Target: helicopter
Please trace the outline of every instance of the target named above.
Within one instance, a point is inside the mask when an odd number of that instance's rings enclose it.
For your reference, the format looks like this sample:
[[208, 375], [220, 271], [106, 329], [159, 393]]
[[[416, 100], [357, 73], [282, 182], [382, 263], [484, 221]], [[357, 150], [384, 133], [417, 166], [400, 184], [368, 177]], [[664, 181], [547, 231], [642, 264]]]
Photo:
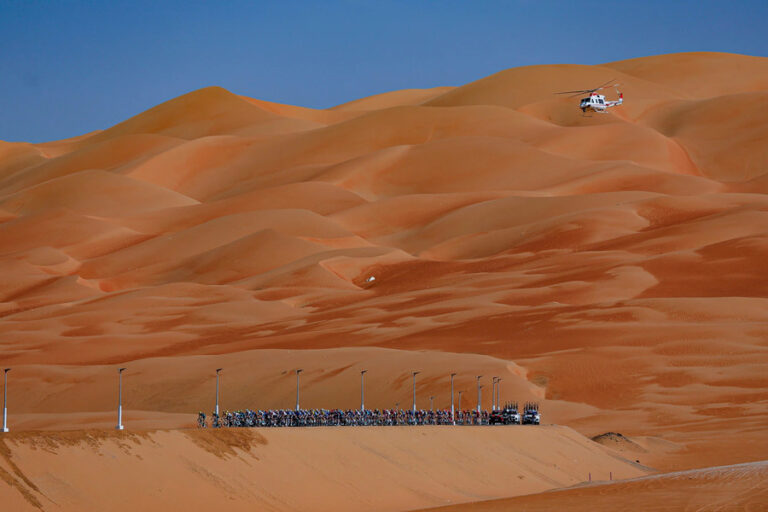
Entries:
[[[617, 106], [623, 104], [623, 94], [618, 89], [619, 83], [612, 83], [616, 80], [613, 79], [593, 89], [583, 90], [565, 91], [554, 94], [569, 94], [568, 98], [586, 94], [590, 95], [581, 99], [580, 106], [582, 113], [593, 112], [602, 114], [607, 113], [608, 108]], [[617, 100], [606, 100], [605, 95], [597, 94], [596, 91], [609, 88], [614, 86], [619, 97]]]

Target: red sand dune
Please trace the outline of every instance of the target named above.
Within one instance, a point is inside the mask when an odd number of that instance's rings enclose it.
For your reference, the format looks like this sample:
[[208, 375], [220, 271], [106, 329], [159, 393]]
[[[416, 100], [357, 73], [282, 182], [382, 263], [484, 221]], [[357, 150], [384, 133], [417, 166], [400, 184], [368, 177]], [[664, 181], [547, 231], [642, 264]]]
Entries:
[[[9, 391], [11, 427], [61, 429], [104, 424], [114, 402], [115, 366], [126, 365], [126, 424], [134, 419], [146, 428], [180, 426], [180, 414], [212, 409], [214, 367], [226, 367], [224, 407], [292, 406], [292, 368], [305, 368], [307, 406], [355, 406], [360, 368], [369, 368], [369, 407], [388, 407], [409, 402], [411, 369], [424, 371], [417, 388], [421, 405], [433, 394], [439, 407], [448, 405], [448, 373], [457, 370], [467, 406], [474, 406], [474, 375], [485, 374], [484, 407], [490, 406], [490, 376], [504, 375], [502, 398], [540, 397], [545, 421], [567, 424], [587, 435], [611, 431], [663, 440], [677, 449], [649, 451], [647, 464], [667, 470], [768, 459], [768, 265], [768, 59], [728, 54], [692, 53], [642, 58], [596, 66], [554, 65], [510, 69], [460, 87], [392, 92], [321, 111], [254, 100], [212, 86], [177, 98], [103, 131], [43, 144], [0, 142], [0, 256], [4, 270], [0, 290], [0, 362], [13, 368]], [[552, 93], [592, 86], [616, 78], [626, 102], [606, 115], [582, 117], [576, 101]]]

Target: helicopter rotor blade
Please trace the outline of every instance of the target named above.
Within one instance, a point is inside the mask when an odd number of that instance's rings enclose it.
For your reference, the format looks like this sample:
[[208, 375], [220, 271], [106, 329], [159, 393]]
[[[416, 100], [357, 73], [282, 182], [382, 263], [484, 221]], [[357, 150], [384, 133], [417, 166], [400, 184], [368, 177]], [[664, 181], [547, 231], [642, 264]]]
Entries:
[[593, 92], [597, 90], [601, 89], [607, 86], [613, 86], [608, 84], [610, 84], [616, 80], [612, 79], [595, 88], [590, 89], [578, 90], [566, 91], [555, 93], [556, 94], [580, 93], [584, 93]]
[[616, 79], [614, 78], [594, 89], [594, 90], [598, 90], [607, 87], [605, 86], [610, 87], [613, 86], [608, 84], [612, 84]]
[[606, 88], [615, 87], [621, 84], [614, 84], [615, 78], [606, 82], [600, 86], [592, 89], [579, 90], [565, 91], [552, 93], [558, 95], [569, 94], [568, 98], [575, 96], [583, 94], [591, 94], [599, 90]]
[[594, 90], [575, 90], [573, 91], [566, 91], [554, 93], [559, 95], [562, 94], [578, 94], [587, 93], [592, 91]]

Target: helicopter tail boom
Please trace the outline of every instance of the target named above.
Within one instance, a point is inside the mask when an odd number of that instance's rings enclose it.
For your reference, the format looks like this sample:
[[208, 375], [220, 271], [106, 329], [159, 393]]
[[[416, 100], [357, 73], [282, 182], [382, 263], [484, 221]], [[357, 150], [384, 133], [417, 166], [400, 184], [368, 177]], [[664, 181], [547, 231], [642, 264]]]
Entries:
[[619, 92], [619, 99], [617, 100], [609, 101], [605, 102], [607, 107], [612, 107], [620, 105], [623, 103], [623, 93]]

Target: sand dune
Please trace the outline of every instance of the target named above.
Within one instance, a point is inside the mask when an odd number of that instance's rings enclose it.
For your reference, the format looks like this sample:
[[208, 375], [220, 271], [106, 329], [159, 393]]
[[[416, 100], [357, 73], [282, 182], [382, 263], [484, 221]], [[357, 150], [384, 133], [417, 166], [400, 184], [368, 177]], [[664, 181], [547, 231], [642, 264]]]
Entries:
[[[389, 510], [492, 498], [503, 488], [506, 495], [530, 493], [584, 481], [589, 472], [625, 478], [645, 474], [643, 467], [615, 457], [565, 427], [522, 428], [442, 427], [396, 428], [376, 427], [359, 429], [339, 427], [335, 428], [208, 431], [156, 431], [117, 434], [109, 431], [95, 431], [12, 434], [0, 440], [0, 475], [7, 485], [2, 492], [4, 503], [16, 510], [77, 510], [90, 509], [133, 510], [138, 506], [200, 509], [225, 505], [230, 510], [358, 510]], [[76, 456], [79, 461], [77, 472], [65, 467], [67, 461]], [[372, 494], [370, 487], [387, 488], [387, 493]], [[495, 456], [490, 460], [477, 454], [492, 451]], [[547, 447], [538, 451], [530, 447], [546, 443]], [[138, 495], [133, 491], [138, 486], [143, 490]]]
[[429, 89], [410, 89], [397, 91], [393, 91], [351, 101], [332, 108], [329, 110], [346, 111], [353, 111], [374, 110], [396, 106], [411, 105], [416, 105], [421, 104], [454, 88], [452, 87], [437, 87]]
[[430, 510], [447, 512], [452, 511], [485, 512], [507, 510], [546, 511], [558, 509], [573, 511], [599, 511], [603, 510], [652, 511], [704, 510], [719, 511], [762, 511], [768, 509], [768, 462], [758, 462], [642, 477], [616, 483], [591, 485], [553, 492], [548, 492], [512, 499], [436, 508]]
[[[632, 59], [606, 64], [602, 66], [622, 72], [677, 91], [689, 98], [703, 98], [752, 91], [765, 90], [768, 86], [768, 64], [764, 58], [736, 54], [704, 52], [663, 55]], [[718, 80], [706, 79], [717, 74]]]
[[210, 135], [225, 134], [244, 127], [274, 120], [277, 116], [228, 91], [219, 87], [208, 87], [184, 95], [164, 103], [121, 123], [98, 134], [88, 141], [103, 140], [127, 134], [157, 134], [184, 139], [192, 139]]
[[[21, 428], [69, 428], [103, 424], [113, 406], [115, 364], [137, 369], [130, 379], [128, 405], [144, 428], [180, 426], [182, 415], [211, 408], [212, 369], [225, 365], [229, 379], [243, 389], [231, 406], [291, 407], [290, 370], [301, 364], [307, 373], [307, 399], [317, 407], [355, 406], [357, 368], [370, 367], [370, 407], [387, 407], [409, 400], [407, 376], [417, 366], [425, 373], [417, 393], [447, 403], [446, 375], [459, 371], [465, 400], [474, 403], [474, 375], [484, 375], [486, 402], [492, 376], [505, 374], [505, 398], [539, 397], [546, 422], [565, 423], [590, 436], [609, 431], [661, 439], [679, 448], [649, 455], [655, 468], [679, 469], [766, 459], [766, 362], [768, 219], [767, 105], [768, 59], [726, 54], [694, 53], [658, 56], [592, 66], [560, 65], [515, 68], [457, 87], [390, 92], [324, 110], [269, 103], [213, 87], [185, 94], [105, 130], [44, 144], [0, 143], [0, 256], [5, 271], [0, 286], [0, 362], [12, 367], [10, 419]], [[610, 79], [618, 80], [626, 102], [606, 115], [582, 116], [575, 101], [552, 93], [598, 85]], [[67, 390], [78, 399], [55, 399]], [[340, 372], [324, 381], [321, 372]]]

